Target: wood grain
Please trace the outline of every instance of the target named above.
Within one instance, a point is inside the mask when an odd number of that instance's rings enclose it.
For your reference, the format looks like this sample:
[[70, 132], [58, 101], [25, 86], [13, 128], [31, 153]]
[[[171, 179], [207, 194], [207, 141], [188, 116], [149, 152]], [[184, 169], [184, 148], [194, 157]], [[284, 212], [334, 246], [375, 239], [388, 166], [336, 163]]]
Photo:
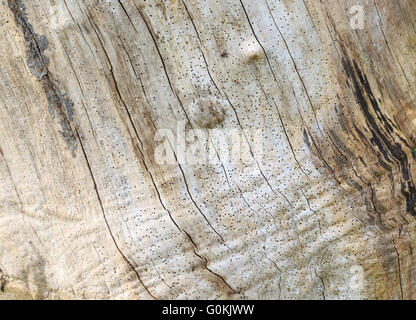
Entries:
[[[0, 2], [0, 299], [395, 299], [416, 299], [415, 236], [416, 209], [415, 160], [412, 151], [416, 149], [416, 2], [409, 0], [312, 1], [302, 0], [146, 0], [9, 0]], [[218, 163], [188, 163], [158, 164], [154, 155], [159, 144], [154, 138], [159, 129], [167, 129], [177, 135], [178, 123], [184, 123], [185, 130], [200, 129], [214, 141], [211, 130], [261, 130], [262, 152], [258, 151], [249, 136], [242, 136], [251, 159], [248, 163], [228, 163], [216, 152]], [[362, 5], [364, 16], [364, 29], [352, 29], [350, 7]]]

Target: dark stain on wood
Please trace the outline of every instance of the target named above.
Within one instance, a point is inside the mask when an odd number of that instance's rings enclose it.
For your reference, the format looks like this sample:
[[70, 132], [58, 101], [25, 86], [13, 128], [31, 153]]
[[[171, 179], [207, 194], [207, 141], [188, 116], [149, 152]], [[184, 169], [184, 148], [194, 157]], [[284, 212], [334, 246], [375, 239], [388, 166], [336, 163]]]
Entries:
[[5, 286], [8, 280], [8, 277], [4, 274], [2, 270], [0, 268], [0, 291], [3, 292], [5, 291]]
[[[373, 146], [376, 146], [384, 159], [384, 168], [391, 171], [391, 167], [387, 163], [398, 163], [401, 174], [400, 182], [401, 188], [401, 192], [404, 196], [406, 200], [406, 209], [411, 215], [416, 217], [416, 190], [411, 173], [407, 155], [402, 149], [402, 145], [393, 139], [395, 125], [386, 117], [381, 110], [378, 102], [375, 98], [369, 83], [367, 77], [358, 65], [356, 61], [352, 61], [344, 50], [344, 56], [342, 60], [343, 67], [347, 76], [352, 83], [355, 96], [365, 118], [371, 136], [370, 140]], [[404, 144], [409, 147], [407, 143]]]
[[32, 26], [28, 21], [25, 11], [25, 7], [20, 0], [8, 0], [8, 5], [14, 16], [16, 23], [21, 27], [24, 38], [27, 44], [27, 65], [30, 70], [39, 80], [48, 102], [49, 107], [49, 111], [51, 115], [60, 127], [60, 129], [57, 129], [61, 137], [71, 151], [75, 150], [77, 145], [77, 140], [70, 123], [73, 118], [73, 103], [67, 95], [62, 93], [54, 81], [48, 69], [49, 59], [43, 54], [48, 46], [48, 41], [46, 37], [35, 33]]

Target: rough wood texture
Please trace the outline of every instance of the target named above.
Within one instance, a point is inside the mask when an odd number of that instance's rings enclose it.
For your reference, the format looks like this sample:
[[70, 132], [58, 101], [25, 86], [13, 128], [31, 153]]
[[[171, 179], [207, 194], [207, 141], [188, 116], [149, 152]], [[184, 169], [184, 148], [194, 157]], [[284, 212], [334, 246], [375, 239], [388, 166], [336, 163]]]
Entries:
[[[412, 0], [320, 0], [110, 0], [2, 0], [0, 8], [0, 298], [70, 299], [75, 298], [155, 299], [198, 298], [348, 299], [353, 298], [416, 299], [415, 222], [416, 215], [415, 162], [412, 152], [416, 147], [416, 2]], [[263, 155], [251, 151], [251, 163], [179, 164], [160, 165], [155, 162], [155, 131], [165, 128], [175, 133], [179, 122], [186, 121], [186, 129], [263, 129]], [[350, 8], [358, 3], [364, 8], [364, 29], [352, 29]]]

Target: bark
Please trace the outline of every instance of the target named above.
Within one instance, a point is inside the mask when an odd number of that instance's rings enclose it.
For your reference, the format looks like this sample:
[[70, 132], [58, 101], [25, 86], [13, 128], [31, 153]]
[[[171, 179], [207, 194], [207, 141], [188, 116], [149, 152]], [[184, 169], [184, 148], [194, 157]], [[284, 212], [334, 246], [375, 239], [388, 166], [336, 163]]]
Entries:
[[[192, 299], [412, 299], [416, 298], [415, 244], [416, 192], [415, 186], [416, 110], [416, 1], [350, 0], [221, 0], [106, 0], [5, 0], [0, 5], [0, 298], [69, 299]], [[214, 148], [217, 163], [190, 164], [178, 160], [178, 123], [184, 123], [186, 131], [197, 129], [210, 134], [215, 130], [261, 130], [262, 150], [248, 134], [240, 136], [252, 161], [230, 163]], [[169, 129], [177, 139], [164, 140], [174, 148], [175, 163], [160, 165], [154, 155], [161, 143], [154, 139], [159, 129]], [[363, 8], [364, 28], [353, 28], [350, 8], [358, 4]], [[226, 144], [209, 135], [212, 144], [220, 148]]]

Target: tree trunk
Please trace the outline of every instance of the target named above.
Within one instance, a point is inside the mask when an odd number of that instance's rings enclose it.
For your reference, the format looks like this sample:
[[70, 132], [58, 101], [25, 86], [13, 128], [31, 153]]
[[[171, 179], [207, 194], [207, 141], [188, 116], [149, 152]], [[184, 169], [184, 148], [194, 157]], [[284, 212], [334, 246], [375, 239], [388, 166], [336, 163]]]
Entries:
[[75, 298], [126, 299], [353, 299], [416, 299], [415, 219], [416, 215], [415, 163], [416, 151], [416, 2], [412, 0], [319, 0], [118, 0], [3, 0], [0, 9], [0, 298], [69, 299]]

